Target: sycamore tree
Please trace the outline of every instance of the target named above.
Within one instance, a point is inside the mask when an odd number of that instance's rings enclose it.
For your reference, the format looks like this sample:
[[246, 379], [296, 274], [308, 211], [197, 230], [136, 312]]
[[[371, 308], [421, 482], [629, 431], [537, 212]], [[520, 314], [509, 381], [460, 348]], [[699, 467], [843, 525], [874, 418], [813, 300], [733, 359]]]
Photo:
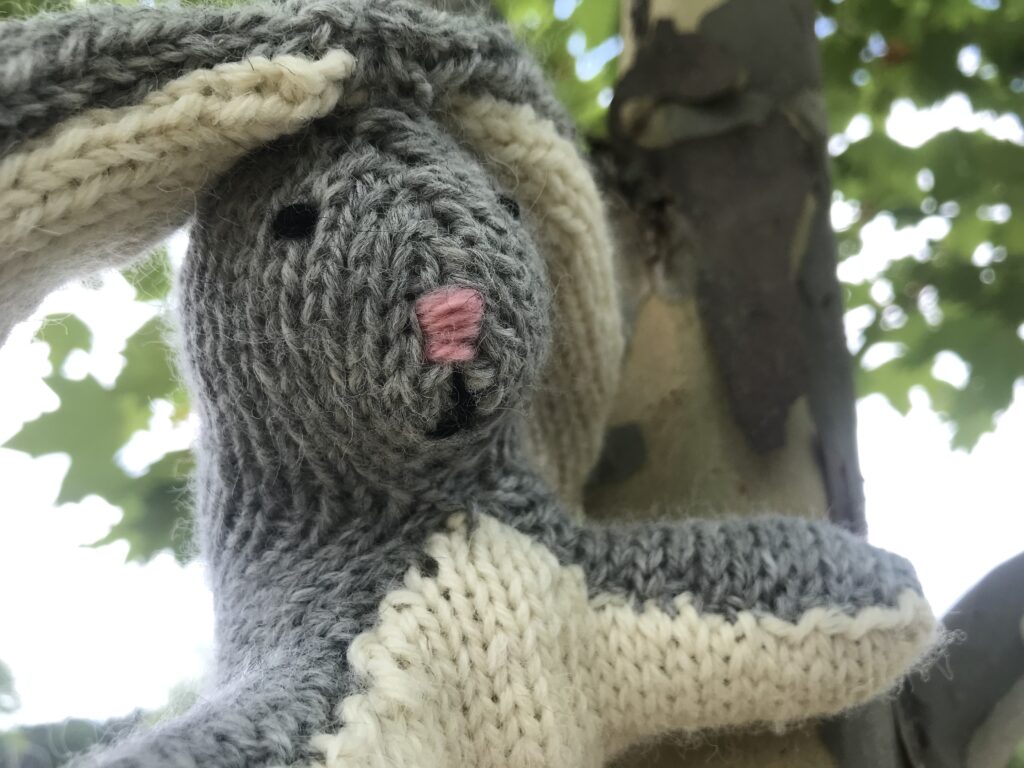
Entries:
[[[919, 387], [951, 429], [952, 446], [969, 451], [1011, 401], [1014, 386], [1024, 375], [1024, 61], [1024, 2], [1015, 0], [800, 0], [683, 0], [668, 4], [637, 0], [494, 0], [490, 9], [505, 16], [540, 59], [578, 124], [606, 181], [620, 236], [634, 245], [620, 267], [635, 336], [624, 377], [629, 395], [617, 410], [606, 455], [587, 494], [588, 512], [599, 517], [627, 502], [659, 508], [683, 496], [743, 510], [772, 502], [802, 511], [830, 509], [835, 522], [862, 530], [863, 503], [853, 430], [853, 394], [881, 393], [902, 413], [910, 408], [910, 391]], [[158, 313], [127, 340], [121, 372], [112, 386], [68, 375], [68, 357], [95, 344], [91, 328], [74, 316], [45, 321], [38, 336], [49, 348], [51, 371], [46, 380], [61, 405], [24, 426], [6, 445], [36, 456], [62, 451], [72, 459], [57, 503], [99, 495], [120, 509], [123, 516], [95, 546], [125, 540], [130, 560], [144, 561], [169, 548], [183, 562], [189, 555], [187, 477], [192, 465], [187, 451], [170, 451], [143, 468], [127, 468], [118, 456], [133, 435], [148, 429], [156, 409], [181, 425], [189, 413]], [[889, 710], [783, 739], [736, 742], [721, 755], [698, 758], [730, 765], [790, 749], [825, 762], [841, 754], [844, 765], [917, 765], [890, 757], [854, 757], [849, 744], [896, 737]], [[173, 280], [165, 251], [125, 275], [140, 301], [162, 307]], [[698, 383], [688, 380], [689, 412], [672, 405], [675, 390], [644, 385], [665, 355], [664, 382], [696, 370]], [[0, 0], [0, 18], [65, 7], [61, 0]], [[881, 260], [863, 258], [877, 231], [900, 233], [904, 247]], [[706, 437], [698, 456], [656, 426], [667, 422]], [[923, 111], [934, 130], [907, 134], [905, 116]], [[9, 677], [0, 666], [0, 707], [17, 705]], [[736, 325], [735, 306], [753, 307], [751, 326]], [[709, 469], [724, 479], [715, 487], [693, 485]], [[854, 372], [841, 331], [844, 311]], [[750, 228], [752, 240], [735, 237], [736, 226]], [[659, 764], [682, 764], [679, 756], [665, 755]], [[959, 117], [941, 125], [938, 115]]]

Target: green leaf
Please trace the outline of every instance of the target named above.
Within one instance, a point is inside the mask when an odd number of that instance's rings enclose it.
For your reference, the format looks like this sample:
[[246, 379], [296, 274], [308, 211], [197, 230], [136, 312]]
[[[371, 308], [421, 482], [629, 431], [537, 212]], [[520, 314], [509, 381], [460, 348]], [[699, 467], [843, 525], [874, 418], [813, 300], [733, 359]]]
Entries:
[[568, 21], [584, 33], [588, 48], [592, 48], [616, 34], [619, 29], [619, 0], [581, 0], [571, 15]]
[[574, 33], [581, 32], [585, 36], [587, 47], [592, 48], [618, 33], [619, 23], [619, 3], [615, 0], [582, 0], [567, 20], [556, 19], [553, 14], [553, 6], [550, 0], [495, 0], [495, 6], [538, 59], [553, 84], [557, 95], [585, 137], [602, 139], [607, 133], [607, 108], [597, 100], [601, 91], [614, 85], [616, 69], [614, 62], [607, 64], [595, 77], [583, 82], [576, 75], [575, 59], [568, 51], [568, 40]]
[[176, 374], [166, 340], [167, 336], [163, 321], [158, 317], [147, 322], [129, 339], [124, 352], [125, 365], [115, 385], [115, 390], [133, 398], [138, 402], [148, 404], [155, 399], [167, 399], [174, 402], [184, 397], [184, 391], [176, 384]]
[[60, 407], [24, 425], [6, 446], [36, 456], [63, 451], [72, 459], [61, 486], [56, 503], [75, 502], [95, 493], [122, 510], [122, 519], [101, 542], [105, 544], [123, 537], [129, 544], [129, 559], [146, 560], [163, 549], [172, 548], [181, 559], [187, 555], [187, 541], [171, 537], [187, 516], [186, 506], [179, 503], [192, 462], [186, 452], [169, 453], [136, 478], [126, 473], [116, 456], [135, 432], [148, 428], [153, 400], [166, 399], [175, 404], [177, 419], [187, 416], [187, 402], [183, 390], [178, 386], [158, 317], [149, 321], [128, 339], [125, 351], [126, 364], [111, 390], [105, 388], [90, 376], [78, 381], [65, 378], [59, 370], [71, 349], [88, 347], [89, 330], [75, 317], [45, 323], [40, 336], [50, 344], [54, 371], [45, 381], [60, 399]]
[[1011, 758], [1008, 768], [1024, 768], [1024, 741], [1022, 741], [1015, 751], [1013, 756]]
[[[1020, 26], [1024, 21], [1024, 7], [1020, 2], [1002, 2], [996, 10], [987, 10], [965, 0], [902, 0], [896, 3], [883, 0], [837, 3], [830, 0], [818, 0], [819, 13], [837, 23], [836, 32], [821, 42], [829, 109], [835, 126], [841, 126], [858, 110], [873, 115], [884, 114], [894, 98], [908, 97], [920, 104], [935, 103], [956, 90], [968, 95], [977, 109], [1020, 110], [1020, 97], [1010, 89], [1010, 83], [1024, 74], [1024, 56], [1020, 44]], [[964, 74], [957, 68], [957, 55], [962, 46], [979, 43], [986, 61], [998, 68], [990, 80]], [[871, 35], [879, 34], [888, 47], [881, 56], [864, 56]], [[858, 88], [851, 85], [852, 73], [863, 68], [870, 76], [870, 84]], [[850, 105], [850, 96], [856, 99], [856, 106]]]
[[119, 493], [128, 478], [115, 462], [115, 455], [134, 432], [147, 426], [150, 417], [149, 408], [129, 398], [114, 397], [90, 376], [76, 382], [57, 376], [46, 380], [60, 400], [60, 407], [27, 424], [7, 443], [7, 447], [36, 456], [57, 452], [68, 453], [72, 462], [62, 484], [56, 503], [77, 502], [93, 492], [109, 500]]
[[0, 0], [0, 20], [7, 18], [24, 18], [45, 11], [55, 11], [64, 10], [72, 6], [69, 0]]
[[176, 451], [167, 454], [148, 468], [141, 477], [133, 479], [131, 486], [116, 502], [122, 509], [122, 517], [105, 536], [91, 546], [100, 546], [122, 539], [129, 543], [128, 560], [144, 561], [170, 546], [180, 562], [186, 561], [192, 553], [189, 534], [190, 502], [185, 479], [191, 474], [193, 463], [190, 451]]
[[[865, 343], [857, 358], [862, 359], [872, 345], [883, 342], [900, 344], [906, 353], [874, 370], [859, 372], [859, 391], [863, 394], [880, 392], [902, 413], [909, 408], [908, 390], [916, 385], [925, 388], [937, 413], [953, 427], [953, 447], [972, 448], [983, 434], [994, 428], [994, 416], [1011, 405], [1015, 384], [1024, 374], [1024, 344], [1016, 330], [1024, 321], [1024, 258], [1012, 258], [990, 266], [992, 282], [980, 280], [982, 269], [956, 254], [942, 252], [926, 263], [910, 259], [895, 261], [885, 274], [898, 289], [892, 304], [903, 312], [906, 320], [897, 327], [886, 326], [883, 309], [860, 291], [858, 300], [876, 308], [876, 319], [864, 332]], [[955, 353], [971, 369], [966, 385], [960, 390], [934, 378], [931, 367], [937, 354], [944, 351]], [[942, 318], [932, 326], [916, 306], [922, 290], [935, 291]]]
[[902, 415], [907, 415], [911, 407], [909, 394], [912, 387], [917, 384], [925, 374], [917, 368], [901, 365], [896, 359], [871, 370], [858, 369], [858, 393], [863, 396], [871, 394], [881, 394]]
[[73, 315], [65, 316], [49, 316], [36, 336], [49, 345], [50, 351], [49, 359], [54, 371], [60, 371], [72, 351], [76, 349], [87, 351], [91, 348], [92, 338], [92, 332], [80, 319]]

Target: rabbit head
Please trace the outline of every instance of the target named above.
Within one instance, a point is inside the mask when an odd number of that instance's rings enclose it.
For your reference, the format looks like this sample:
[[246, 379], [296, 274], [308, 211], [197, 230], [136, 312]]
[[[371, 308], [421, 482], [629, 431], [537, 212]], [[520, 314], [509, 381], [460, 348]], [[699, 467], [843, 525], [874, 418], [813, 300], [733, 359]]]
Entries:
[[[246, 452], [247, 460], [280, 450], [279, 462], [308, 458], [324, 468], [373, 449], [380, 460], [352, 459], [369, 481], [402, 484], [396, 459], [427, 469], [482, 453], [527, 408], [529, 450], [549, 481], [567, 497], [578, 491], [596, 457], [616, 386], [623, 343], [607, 225], [594, 181], [575, 146], [572, 128], [537, 67], [503, 26], [482, 17], [452, 17], [407, 0], [294, 0], [281, 4], [228, 8], [87, 6], [71, 12], [0, 24], [0, 338], [63, 281], [129, 262], [191, 219], [193, 243], [180, 284], [186, 368], [214, 448], [226, 451], [222, 433], [227, 426], [261, 434], [261, 449]], [[550, 326], [554, 351], [539, 376]], [[524, 397], [533, 380], [541, 383], [531, 404]]]
[[185, 354], [208, 429], [228, 442], [241, 430], [284, 459], [350, 466], [366, 480], [393, 488], [423, 486], [487, 456], [492, 444], [522, 419], [526, 389], [540, 370], [547, 343], [549, 290], [543, 260], [516, 203], [478, 161], [428, 116], [408, 107], [378, 105], [340, 111], [295, 136], [282, 139], [244, 158], [201, 197], [179, 288]]

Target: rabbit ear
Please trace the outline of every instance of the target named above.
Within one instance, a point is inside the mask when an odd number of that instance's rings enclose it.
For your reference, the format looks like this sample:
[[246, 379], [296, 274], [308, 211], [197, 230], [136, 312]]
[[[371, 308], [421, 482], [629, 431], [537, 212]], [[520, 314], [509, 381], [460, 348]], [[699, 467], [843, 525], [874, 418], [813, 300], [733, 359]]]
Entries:
[[278, 4], [226, 8], [90, 6], [60, 14], [46, 14], [26, 20], [0, 23], [0, 156], [73, 115], [95, 107], [120, 107], [139, 103], [148, 94], [191, 71], [260, 56], [271, 58], [286, 54], [318, 59], [337, 47], [351, 52], [360, 64], [352, 78], [374, 88], [393, 89], [431, 101], [435, 95], [464, 91], [487, 92], [516, 103], [530, 103], [550, 118], [565, 119], [539, 68], [525, 56], [507, 29], [482, 16], [448, 15], [428, 8], [419, 0], [291, 0]]
[[601, 196], [587, 163], [557, 125], [529, 104], [516, 104], [489, 96], [454, 99], [449, 116], [453, 128], [518, 201], [546, 259], [549, 279], [554, 289], [552, 312], [554, 335], [551, 353], [531, 408], [528, 423], [528, 451], [538, 468], [565, 503], [580, 509], [584, 483], [596, 463], [617, 390], [624, 347], [624, 324], [615, 277], [613, 242]]
[[48, 132], [27, 142], [0, 161], [0, 339], [50, 291], [62, 282], [106, 266], [120, 266], [186, 223], [196, 192], [248, 151], [328, 113], [339, 100], [341, 82], [353, 71], [353, 56], [337, 49], [317, 60], [285, 55], [270, 59], [260, 56], [190, 72], [148, 95], [139, 104], [112, 109], [95, 108], [54, 125]]

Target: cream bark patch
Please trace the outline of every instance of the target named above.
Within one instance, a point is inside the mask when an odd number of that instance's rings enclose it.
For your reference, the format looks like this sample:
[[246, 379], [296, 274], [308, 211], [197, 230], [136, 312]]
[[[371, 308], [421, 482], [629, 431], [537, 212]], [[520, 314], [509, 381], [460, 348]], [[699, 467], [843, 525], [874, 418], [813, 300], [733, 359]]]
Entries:
[[326, 768], [357, 766], [460, 766], [518, 768], [597, 766], [632, 744], [654, 735], [755, 722], [773, 724], [841, 711], [880, 694], [931, 645], [935, 630], [931, 612], [921, 596], [908, 589], [894, 607], [868, 607], [850, 615], [836, 608], [814, 608], [792, 623], [770, 615], [741, 612], [734, 619], [699, 612], [688, 594], [676, 598], [674, 615], [648, 604], [639, 610], [613, 595], [588, 596], [581, 569], [562, 566], [545, 547], [494, 519], [482, 516], [472, 528], [464, 517], [455, 517], [448, 533], [432, 536], [426, 549], [440, 566], [435, 578], [410, 569], [403, 587], [388, 594], [381, 605], [379, 624], [353, 641], [348, 660], [365, 687], [338, 705], [339, 730], [313, 739]]

